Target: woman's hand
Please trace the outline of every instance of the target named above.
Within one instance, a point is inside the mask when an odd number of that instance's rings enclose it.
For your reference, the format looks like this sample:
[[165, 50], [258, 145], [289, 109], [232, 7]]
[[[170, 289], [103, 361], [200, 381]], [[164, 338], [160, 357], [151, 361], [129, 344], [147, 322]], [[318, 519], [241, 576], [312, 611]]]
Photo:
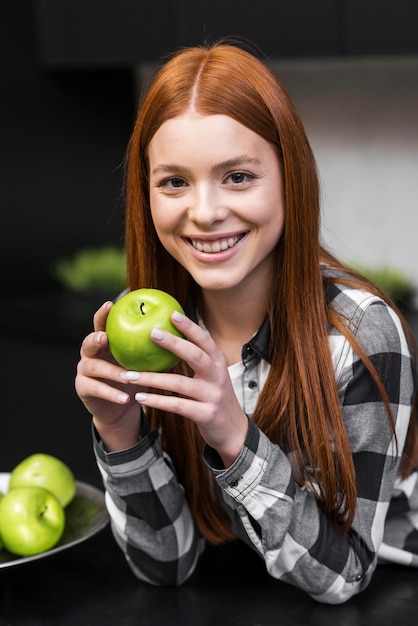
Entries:
[[226, 468], [232, 464], [242, 449], [248, 431], [248, 420], [240, 406], [231, 383], [225, 358], [208, 333], [188, 318], [176, 312], [171, 318], [173, 323], [187, 339], [183, 339], [158, 329], [152, 330], [151, 337], [156, 343], [169, 350], [188, 363], [194, 372], [193, 378], [171, 373], [159, 373], [141, 372], [138, 382], [146, 388], [152, 388], [167, 391], [175, 395], [164, 395], [139, 391], [135, 396], [137, 401], [146, 406], [165, 410], [176, 413], [195, 422], [204, 440], [220, 454]]
[[94, 423], [107, 450], [112, 451], [129, 448], [138, 442], [141, 425], [140, 410], [134, 396], [138, 389], [138, 385], [132, 386], [129, 379], [134, 373], [127, 374], [125, 370], [116, 363], [109, 350], [105, 327], [107, 315], [113, 303], [107, 301], [96, 313], [94, 317], [94, 331], [85, 338], [82, 344], [75, 382], [76, 392], [87, 409], [93, 416]]

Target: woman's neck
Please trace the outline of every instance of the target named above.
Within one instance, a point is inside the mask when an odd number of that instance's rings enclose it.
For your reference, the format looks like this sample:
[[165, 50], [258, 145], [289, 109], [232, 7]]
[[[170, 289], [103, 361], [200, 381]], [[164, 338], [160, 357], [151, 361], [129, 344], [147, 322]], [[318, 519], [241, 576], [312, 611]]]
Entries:
[[240, 361], [242, 345], [256, 333], [264, 320], [267, 310], [267, 300], [266, 293], [254, 293], [250, 295], [232, 293], [229, 289], [227, 292], [217, 291], [210, 291], [202, 293], [201, 316], [205, 325], [215, 342], [226, 358], [228, 366]]

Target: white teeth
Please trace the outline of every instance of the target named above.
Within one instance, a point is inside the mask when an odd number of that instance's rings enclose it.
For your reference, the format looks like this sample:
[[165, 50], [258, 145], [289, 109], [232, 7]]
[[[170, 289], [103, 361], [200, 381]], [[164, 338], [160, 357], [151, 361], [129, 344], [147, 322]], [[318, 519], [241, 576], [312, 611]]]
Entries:
[[211, 243], [209, 242], [203, 242], [195, 240], [191, 240], [192, 245], [199, 251], [203, 251], [207, 253], [217, 253], [225, 250], [234, 246], [243, 236], [235, 236], [237, 237], [232, 237]]

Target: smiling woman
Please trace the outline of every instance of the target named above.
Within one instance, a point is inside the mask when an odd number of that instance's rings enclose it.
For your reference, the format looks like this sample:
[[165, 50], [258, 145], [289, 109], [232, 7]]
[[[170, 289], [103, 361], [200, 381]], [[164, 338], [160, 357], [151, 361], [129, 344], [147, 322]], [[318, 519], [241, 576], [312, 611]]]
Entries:
[[[261, 317], [249, 332], [255, 333], [265, 314], [266, 301], [274, 259], [273, 251], [281, 235], [284, 215], [281, 168], [275, 148], [260, 136], [228, 116], [220, 115], [200, 115], [190, 110], [181, 116], [165, 122], [157, 131], [149, 144], [148, 153], [150, 168], [150, 202], [152, 219], [159, 239], [163, 246], [205, 292], [205, 298], [226, 298], [225, 291], [233, 288], [236, 304], [254, 299], [260, 302]], [[166, 165], [175, 162], [179, 165]]]
[[368, 587], [380, 558], [418, 565], [417, 530], [409, 513], [418, 495], [415, 348], [412, 335], [393, 303], [370, 281], [343, 265], [321, 246], [319, 188], [315, 160], [297, 111], [283, 85], [259, 59], [238, 47], [221, 43], [182, 50], [160, 69], [141, 104], [126, 155], [126, 248], [129, 289], [156, 288], [171, 293], [184, 307], [185, 315], [174, 312], [170, 321], [181, 335], [150, 328], [150, 340], [179, 357], [179, 363], [169, 372], [126, 372], [111, 356], [105, 329], [112, 303], [105, 303], [94, 317], [94, 332], [84, 338], [76, 381], [76, 391], [93, 417], [95, 454], [104, 480], [114, 533], [132, 568], [139, 579], [156, 584], [180, 584], [193, 574], [206, 543], [245, 542], [259, 554], [271, 576], [299, 587], [320, 602], [340, 603]]

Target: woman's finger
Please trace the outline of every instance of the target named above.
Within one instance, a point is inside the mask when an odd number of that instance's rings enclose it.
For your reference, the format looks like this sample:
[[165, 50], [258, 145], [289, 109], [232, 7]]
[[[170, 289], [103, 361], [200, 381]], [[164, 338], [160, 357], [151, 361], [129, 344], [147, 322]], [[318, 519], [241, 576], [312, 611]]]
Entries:
[[185, 316], [181, 322], [176, 322], [174, 318], [175, 325], [187, 339], [184, 339], [158, 328], [151, 331], [151, 337], [154, 342], [173, 353], [181, 359], [187, 362], [196, 373], [212, 379], [214, 370], [214, 364], [224, 362], [223, 355], [212, 339], [209, 334]]
[[76, 389], [80, 398], [87, 404], [91, 401], [97, 401], [98, 399], [117, 404], [126, 405], [131, 399], [130, 394], [123, 390], [107, 384], [103, 381], [96, 379], [87, 378], [80, 375], [76, 380]]
[[203, 424], [213, 419], [214, 417], [212, 409], [213, 405], [209, 403], [202, 403], [197, 400], [177, 396], [156, 394], [142, 391], [135, 394], [135, 399], [138, 403], [143, 405], [172, 413], [177, 414], [196, 422], [198, 424]]
[[113, 305], [112, 301], [107, 301], [102, 304], [102, 306], [94, 313], [93, 320], [94, 331], [104, 331], [105, 329], [107, 316], [110, 310]]
[[106, 333], [103, 331], [96, 331], [91, 333], [84, 338], [82, 342], [80, 351], [81, 357], [88, 357], [90, 358], [98, 355], [103, 349], [107, 347], [108, 343]]
[[176, 312], [171, 316], [171, 320], [175, 327], [190, 341], [201, 348], [208, 355], [213, 358], [218, 356], [220, 352], [218, 348], [208, 332], [196, 323], [186, 316], [177, 312]]
[[[135, 374], [137, 375], [135, 382], [145, 388], [152, 388], [171, 393], [172, 394], [185, 397], [201, 402], [205, 402], [218, 403], [222, 396], [222, 385], [215, 385], [211, 382], [207, 382], [201, 378], [189, 377], [172, 373], [159, 373], [143, 372]], [[128, 375], [135, 373], [128, 372], [121, 377]]]

